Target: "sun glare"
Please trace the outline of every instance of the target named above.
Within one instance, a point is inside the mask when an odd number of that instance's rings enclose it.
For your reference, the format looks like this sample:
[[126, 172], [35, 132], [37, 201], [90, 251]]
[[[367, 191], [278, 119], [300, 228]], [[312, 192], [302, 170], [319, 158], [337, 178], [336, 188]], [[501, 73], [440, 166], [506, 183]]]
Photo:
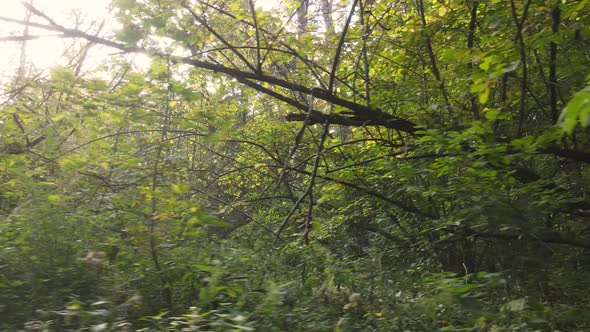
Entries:
[[[24, 25], [14, 23], [0, 22], [0, 36], [1, 40], [0, 44], [3, 49], [0, 55], [0, 75], [5, 76], [14, 74], [21, 63], [21, 59], [37, 70], [43, 70], [62, 63], [65, 60], [63, 56], [67, 46], [71, 44], [71, 40], [56, 37], [56, 33], [31, 27], [27, 30]], [[64, 26], [74, 26], [78, 22], [82, 28], [87, 28], [92, 24], [96, 24], [109, 17], [108, 6], [111, 0], [94, 0], [90, 1], [82, 0], [29, 0], [24, 2], [30, 3], [57, 23]], [[20, 0], [3, 0], [0, 6], [0, 16], [25, 21], [27, 12]], [[8, 37], [22, 36], [26, 33], [35, 38], [26, 41], [26, 46], [23, 59], [23, 41], [5, 40]], [[48, 23], [41, 18], [31, 17], [32, 22]]]
[[[46, 70], [57, 65], [65, 64], [66, 59], [64, 53], [73, 40], [59, 37], [57, 33], [33, 27], [26, 28], [20, 24], [0, 21], [0, 46], [2, 50], [0, 54], [0, 81], [4, 81], [17, 73], [22, 61], [35, 71]], [[106, 19], [106, 22], [100, 34], [104, 36], [112, 35], [112, 31], [116, 29], [116, 23], [108, 9], [112, 0], [7, 0], [0, 0], [0, 16], [11, 19], [26, 21], [27, 12], [22, 2], [30, 3], [58, 24], [68, 27], [75, 27], [78, 23], [80, 30], [87, 30], [91, 25], [95, 27]], [[86, 60], [87, 66], [95, 66], [114, 52], [106, 47], [94, 47]], [[266, 10], [276, 9], [280, 2], [276, 0], [256, 0], [256, 6]], [[149, 66], [150, 61], [145, 56], [137, 55], [135, 61], [138, 66]], [[23, 41], [17, 41], [9, 38], [26, 35], [35, 37], [27, 40], [23, 50]], [[48, 23], [43, 18], [33, 15], [30, 21], [41, 23]]]

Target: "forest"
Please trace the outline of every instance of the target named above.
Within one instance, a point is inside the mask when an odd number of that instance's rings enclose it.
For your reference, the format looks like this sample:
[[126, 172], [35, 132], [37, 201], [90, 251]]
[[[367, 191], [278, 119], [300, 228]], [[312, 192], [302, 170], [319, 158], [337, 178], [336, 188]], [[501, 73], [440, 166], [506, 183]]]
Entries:
[[[363, 331], [590, 331], [590, 47], [590, 0], [115, 0], [106, 2], [108, 13], [102, 20], [90, 19], [81, 0], [64, 15], [56, 15], [37, 0], [19, 3], [23, 16], [0, 14], [2, 52], [15, 51], [17, 64], [0, 72], [0, 331], [327, 331], [332, 332]], [[62, 53], [48, 69], [34, 64], [56, 47]], [[49, 39], [45, 50], [32, 52], [30, 45]]]

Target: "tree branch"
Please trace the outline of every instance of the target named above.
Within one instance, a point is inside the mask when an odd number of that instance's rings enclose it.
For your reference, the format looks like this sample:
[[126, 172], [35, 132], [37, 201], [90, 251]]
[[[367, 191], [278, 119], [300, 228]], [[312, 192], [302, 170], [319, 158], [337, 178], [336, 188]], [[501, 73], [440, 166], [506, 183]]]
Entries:
[[183, 4], [184, 5], [180, 5], [189, 12], [195, 21], [199, 22], [203, 26], [212, 34], [219, 40], [233, 53], [250, 69], [255, 72], [260, 72], [257, 67], [254, 67], [245, 57], [242, 53], [241, 53], [222, 36], [214, 29], [209, 25], [205, 19], [197, 14], [187, 5]]
[[321, 157], [324, 144], [329, 132], [329, 124], [327, 121], [324, 125], [324, 130], [322, 134], [314, 160], [312, 171], [310, 177], [308, 189], [309, 195], [309, 201], [307, 214], [305, 222], [304, 239], [305, 243], [309, 245], [309, 234], [311, 230], [311, 224], [314, 201], [313, 191]]
[[330, 73], [330, 77], [329, 81], [328, 92], [332, 93], [334, 88], [334, 84], [335, 76], [338, 66], [342, 49], [344, 44], [346, 35], [356, 7], [358, 0], [354, 0], [340, 37], [339, 43], [338, 43], [332, 66], [332, 69]]
[[[414, 134], [418, 129], [416, 124], [407, 120], [395, 117], [386, 113], [379, 112], [364, 114], [364, 116], [360, 116], [354, 113], [350, 116], [345, 116], [338, 114], [325, 114], [313, 110], [309, 117], [309, 124], [315, 124], [328, 122], [332, 124], [336, 124], [346, 126], [383, 126], [387, 128], [395, 129], [407, 133]], [[286, 121], [302, 121], [306, 118], [307, 114], [301, 114], [291, 113], [286, 115]]]
[[[368, 195], [379, 199], [390, 204], [399, 208], [406, 212], [424, 217], [431, 219], [435, 219], [436, 217], [430, 214], [421, 211], [413, 205], [406, 204], [404, 203], [386, 196], [386, 195], [380, 193], [353, 183], [346, 181], [323, 175], [317, 174], [316, 177], [331, 182], [339, 184], [346, 187], [351, 188]], [[307, 175], [311, 175], [311, 172], [303, 170], [293, 167], [287, 167], [288, 170]], [[266, 165], [269, 167], [278, 168], [283, 167], [282, 165]]]
[[[122, 43], [110, 40], [75, 29], [68, 29], [63, 27], [36, 23], [27, 23], [34, 27], [63, 33], [63, 37], [82, 38], [95, 43], [111, 47], [127, 53], [140, 53], [165, 58], [170, 58], [172, 62], [185, 64], [211, 71], [225, 74], [243, 83], [246, 79], [265, 83], [292, 91], [308, 95], [312, 95], [316, 98], [346, 108], [350, 111], [354, 125], [366, 124], [364, 125], [381, 125], [404, 132], [412, 133], [416, 131], [416, 125], [408, 120], [398, 119], [381, 110], [338, 97], [328, 90], [316, 87], [314, 88], [291, 82], [275, 77], [255, 72], [250, 72], [200, 60], [183, 57], [177, 57], [158, 51], [150, 50], [140, 47], [130, 47]], [[19, 24], [26, 24], [22, 21], [0, 16], [0, 21], [4, 21]], [[326, 119], [323, 119], [317, 123], [324, 123]], [[291, 117], [292, 121], [299, 121]], [[266, 90], [267, 95], [270, 90]], [[337, 120], [337, 118], [327, 120]], [[339, 121], [347, 121], [343, 119]]]

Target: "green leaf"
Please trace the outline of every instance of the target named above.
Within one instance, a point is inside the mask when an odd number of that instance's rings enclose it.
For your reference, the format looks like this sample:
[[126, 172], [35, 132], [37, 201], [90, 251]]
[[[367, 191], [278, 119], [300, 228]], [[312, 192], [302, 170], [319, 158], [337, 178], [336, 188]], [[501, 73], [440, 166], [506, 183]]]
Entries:
[[77, 311], [82, 309], [81, 305], [78, 301], [74, 301], [76, 302], [70, 303], [70, 304], [66, 306], [66, 309], [73, 311]]
[[530, 152], [534, 151], [535, 147], [535, 137], [531, 136], [525, 136], [525, 137], [518, 139], [513, 139], [511, 143], [514, 148], [521, 150], [525, 152]]
[[134, 9], [137, 5], [137, 4], [135, 0], [117, 0], [115, 1], [114, 1], [113, 5], [123, 10], [129, 10]]
[[167, 63], [164, 59], [160, 58], [154, 58], [151, 63], [150, 72], [152, 76], [157, 78], [161, 78], [166, 76], [168, 71], [168, 65]]
[[480, 68], [486, 71], [488, 71], [491, 67], [491, 66], [497, 62], [497, 57], [493, 55], [489, 55], [491, 56], [486, 56], [483, 60], [479, 65]]
[[485, 116], [487, 120], [493, 121], [497, 119], [499, 114], [500, 114], [500, 111], [491, 109], [493, 110], [487, 110], [489, 111], [485, 112]]
[[192, 266], [197, 269], [202, 271], [211, 272], [216, 271], [218, 268], [214, 265], [207, 265], [197, 264], [193, 264]]
[[478, 95], [478, 100], [480, 104], [484, 104], [488, 101], [490, 93], [490, 89], [488, 85], [486, 84], [484, 88], [482, 89]]
[[202, 216], [199, 220], [200, 224], [207, 225], [219, 227], [229, 227], [231, 224], [214, 217], [210, 216]]
[[58, 66], [53, 68], [50, 72], [50, 76], [53, 81], [69, 83], [67, 82], [73, 82], [75, 79], [73, 69], [64, 67], [62, 66]]
[[61, 201], [61, 196], [52, 194], [51, 194], [47, 196], [48, 201], [53, 203], [57, 203]]
[[172, 185], [172, 190], [177, 194], [184, 194], [188, 193], [190, 189], [190, 185], [189, 185], [185, 183], [178, 183]]
[[558, 121], [562, 127], [564, 132], [571, 135], [578, 124], [585, 128], [590, 124], [590, 86], [588, 86], [576, 93], [563, 110]]

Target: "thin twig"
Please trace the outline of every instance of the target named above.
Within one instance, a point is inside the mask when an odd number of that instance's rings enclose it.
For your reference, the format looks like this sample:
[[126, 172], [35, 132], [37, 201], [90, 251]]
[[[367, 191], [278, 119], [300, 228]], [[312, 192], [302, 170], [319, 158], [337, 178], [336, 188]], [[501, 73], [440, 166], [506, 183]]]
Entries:
[[248, 0], [253, 21], [254, 25], [256, 40], [257, 62], [256, 70], [260, 73], [262, 72], [262, 61], [261, 52], [260, 31], [257, 19], [256, 11], [253, 0]]
[[519, 117], [517, 133], [517, 137], [521, 137], [523, 134], [523, 127], [527, 117], [526, 110], [526, 100], [528, 80], [527, 58], [526, 53], [526, 48], [523, 35], [523, 25], [527, 15], [528, 9], [530, 4], [530, 0], [525, 1], [523, 12], [520, 20], [516, 11], [516, 5], [514, 0], [510, 0], [511, 9], [511, 13], [517, 30], [516, 37], [519, 47], [520, 60], [522, 68], [522, 74], [519, 107]]
[[[349, 109], [355, 115], [359, 117], [377, 117], [394, 119], [391, 115], [378, 109], [367, 107], [366, 105], [347, 100], [339, 97], [328, 90], [321, 88], [313, 88], [303, 85], [291, 82], [275, 77], [228, 67], [219, 64], [183, 57], [175, 57], [159, 51], [150, 50], [140, 47], [129, 47], [124, 44], [114, 41], [109, 40], [74, 29], [68, 29], [37, 23], [31, 23], [31, 26], [48, 30], [61, 32], [67, 37], [82, 38], [129, 53], [130, 52], [142, 53], [163, 58], [170, 58], [173, 63], [183, 63], [194, 67], [225, 74], [236, 79], [248, 79], [266, 83], [271, 85], [307, 95], [313, 94], [315, 98]], [[397, 119], [390, 124], [393, 126], [400, 125], [400, 128], [390, 127], [405, 132], [413, 132], [416, 130], [414, 124], [407, 120]], [[14, 23], [23, 24], [23, 21], [2, 17], [0, 15], [0, 21], [5, 21]]]
[[315, 184], [315, 180], [317, 175], [317, 170], [318, 170], [324, 144], [329, 132], [329, 122], [324, 123], [324, 130], [321, 137], [315, 157], [307, 191], [309, 192], [308, 196], [309, 202], [307, 214], [305, 222], [305, 226], [304, 233], [303, 237], [306, 244], [309, 244], [309, 234], [311, 230], [312, 212], [313, 212], [314, 200], [313, 192]]
[[[470, 52], [472, 51], [474, 46], [475, 32], [476, 27], [477, 23], [477, 12], [479, 1], [475, 0], [470, 1], [466, 1], [472, 3], [470, 19], [468, 31], [468, 38], [467, 46]], [[472, 115], [473, 120], [479, 120], [480, 116], [479, 113], [477, 100], [474, 94], [470, 98], [470, 107]], [[469, 61], [467, 65], [468, 69], [471, 71], [473, 67], [473, 61]]]
[[348, 31], [349, 26], [355, 11], [358, 0], [354, 0], [350, 11], [346, 21], [343, 28], [333, 61], [330, 76], [328, 87], [328, 93], [332, 94], [334, 89], [334, 84], [335, 76], [340, 60], [341, 53], [345, 42], [345, 38]]
[[[557, 44], [553, 41], [551, 41], [550, 44], [549, 77], [549, 83], [548, 81], [550, 100], [550, 104], [552, 121], [555, 122], [558, 120], [559, 113], [557, 107], [557, 91], [558, 87], [557, 76], [556, 64], [557, 54]], [[551, 11], [552, 23], [552, 31], [554, 36], [558, 36], [557, 35], [559, 31], [560, 19], [560, 10], [559, 5], [555, 5]]]
[[244, 55], [231, 45], [225, 38], [209, 25], [207, 21], [203, 18], [197, 14], [186, 4], [182, 4], [182, 7], [186, 9], [190, 13], [194, 20], [201, 24], [203, 26], [212, 34], [234, 53], [247, 67], [255, 72], [257, 69], [246, 59]]

